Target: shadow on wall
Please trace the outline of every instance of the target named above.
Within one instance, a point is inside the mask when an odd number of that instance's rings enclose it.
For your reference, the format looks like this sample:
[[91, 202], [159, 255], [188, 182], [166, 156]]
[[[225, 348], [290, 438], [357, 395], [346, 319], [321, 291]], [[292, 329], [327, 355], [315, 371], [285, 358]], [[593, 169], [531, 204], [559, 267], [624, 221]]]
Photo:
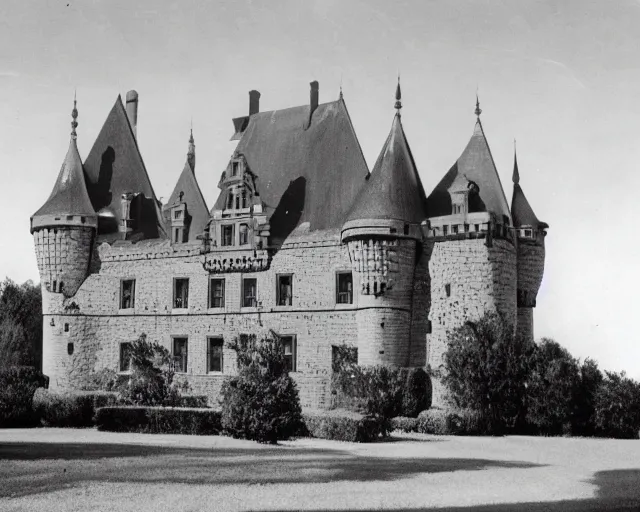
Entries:
[[276, 246], [279, 246], [297, 226], [304, 210], [306, 194], [306, 177], [299, 177], [291, 182], [283, 194], [278, 205], [269, 220], [271, 228], [271, 239]]

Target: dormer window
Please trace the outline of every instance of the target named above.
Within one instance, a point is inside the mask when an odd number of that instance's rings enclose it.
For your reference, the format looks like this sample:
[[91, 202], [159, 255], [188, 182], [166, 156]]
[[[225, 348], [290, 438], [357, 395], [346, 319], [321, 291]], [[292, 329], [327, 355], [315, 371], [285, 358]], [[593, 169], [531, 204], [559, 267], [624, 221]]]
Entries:
[[248, 207], [247, 200], [247, 193], [246, 189], [243, 189], [242, 192], [242, 208], [246, 208]]
[[180, 219], [182, 215], [182, 211], [177, 210], [175, 211], [174, 212], [174, 219]]
[[234, 177], [238, 175], [239, 167], [240, 166], [239, 162], [235, 161], [233, 162], [232, 163], [232, 173], [231, 173]]
[[223, 246], [230, 246], [234, 245], [233, 234], [233, 225], [223, 225], [222, 230], [221, 237], [222, 235], [221, 244]]
[[239, 245], [245, 245], [249, 243], [248, 234], [248, 225], [243, 223], [244, 224], [240, 224], [239, 229]]

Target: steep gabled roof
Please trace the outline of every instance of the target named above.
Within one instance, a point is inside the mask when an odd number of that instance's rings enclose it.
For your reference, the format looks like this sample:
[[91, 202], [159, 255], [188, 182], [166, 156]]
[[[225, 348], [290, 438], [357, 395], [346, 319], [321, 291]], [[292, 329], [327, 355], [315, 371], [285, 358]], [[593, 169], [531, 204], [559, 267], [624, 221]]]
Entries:
[[[95, 211], [101, 211], [114, 217], [119, 226], [121, 218], [121, 197], [124, 192], [140, 193], [144, 195], [141, 209], [142, 219], [136, 231], [137, 236], [148, 239], [166, 236], [160, 209], [123, 104], [120, 96], [118, 96], [84, 164], [89, 195]], [[104, 239], [109, 239], [113, 233], [102, 233], [97, 234]]]
[[96, 216], [87, 192], [81, 159], [78, 150], [75, 137], [71, 137], [68, 150], [52, 192], [43, 206], [34, 214], [31, 218], [48, 215], [64, 216], [69, 215], [77, 215], [96, 218]]
[[[309, 230], [340, 228], [347, 212], [368, 175], [368, 169], [352, 125], [343, 99], [319, 105], [312, 114], [309, 126], [305, 130], [305, 123], [309, 123], [310, 105], [252, 114], [235, 151], [244, 156], [251, 171], [256, 177], [256, 188], [266, 206], [266, 212], [271, 221], [271, 232], [274, 237], [286, 236], [292, 229], [303, 223], [309, 223]], [[224, 209], [224, 198], [221, 193], [213, 209]], [[284, 231], [278, 224], [289, 226]]]
[[366, 185], [362, 189], [346, 218], [347, 222], [362, 219], [390, 219], [417, 224], [426, 219], [426, 197], [413, 157], [402, 126], [399, 112], [394, 118], [391, 129]]
[[190, 162], [186, 162], [184, 168], [168, 201], [165, 207], [168, 207], [180, 201], [180, 193], [183, 193], [182, 201], [187, 204], [187, 211], [191, 218], [188, 241], [195, 241], [197, 236], [203, 234], [206, 225], [209, 220], [209, 211], [194, 173], [189, 163]]
[[517, 157], [514, 153], [514, 162], [513, 181], [514, 185], [511, 209], [512, 220], [515, 227], [529, 226], [545, 228], [550, 227], [546, 223], [539, 221], [532, 209], [519, 183], [519, 173], [517, 159]]
[[434, 189], [427, 200], [429, 217], [451, 215], [451, 202], [448, 189], [458, 174], [464, 175], [467, 179], [476, 183], [479, 188], [480, 207], [484, 210], [510, 218], [509, 206], [487, 141], [479, 118], [478, 117], [472, 137], [461, 155], [456, 162]]

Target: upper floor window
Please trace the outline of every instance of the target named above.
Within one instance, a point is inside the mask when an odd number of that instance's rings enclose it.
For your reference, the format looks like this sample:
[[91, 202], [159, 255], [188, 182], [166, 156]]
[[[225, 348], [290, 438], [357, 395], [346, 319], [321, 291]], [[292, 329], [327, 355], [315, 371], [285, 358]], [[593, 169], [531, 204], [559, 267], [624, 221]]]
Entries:
[[173, 353], [174, 372], [185, 373], [187, 372], [187, 367], [188, 357], [187, 353], [188, 349], [188, 337], [173, 337]]
[[336, 276], [336, 304], [353, 304], [353, 279], [352, 272], [348, 271], [349, 272], [338, 272]]
[[234, 245], [234, 240], [233, 225], [222, 225], [222, 235], [221, 246], [230, 246]]
[[286, 364], [288, 372], [293, 372], [297, 371], [297, 341], [295, 335], [288, 335], [284, 336], [280, 336], [280, 340], [283, 346]]
[[209, 297], [209, 308], [220, 308], [224, 307], [225, 303], [225, 280], [220, 278], [210, 278]]
[[244, 278], [242, 282], [242, 307], [257, 307], [257, 278]]
[[120, 343], [119, 364], [119, 372], [126, 372], [131, 370], [131, 343], [127, 342], [123, 342], [125, 343]]
[[236, 162], [232, 162], [232, 176], [236, 176], [238, 175], [239, 167], [239, 162], [235, 161]]
[[209, 337], [207, 341], [207, 372], [223, 372], [223, 339], [220, 337]]
[[248, 244], [249, 240], [248, 239], [248, 225], [244, 223], [239, 225], [239, 245], [244, 245]]
[[177, 309], [181, 309], [188, 308], [188, 302], [189, 280], [188, 278], [175, 278], [173, 282], [173, 308]]
[[180, 210], [175, 210], [174, 213], [174, 219], [180, 219], [182, 215], [182, 211]]
[[120, 309], [130, 309], [134, 308], [135, 304], [135, 279], [121, 279], [120, 296]]
[[279, 274], [277, 277], [277, 305], [282, 306], [292, 306], [292, 288], [293, 274]]
[[248, 206], [247, 196], [247, 192], [246, 189], [243, 189], [242, 192], [242, 208], [247, 208]]

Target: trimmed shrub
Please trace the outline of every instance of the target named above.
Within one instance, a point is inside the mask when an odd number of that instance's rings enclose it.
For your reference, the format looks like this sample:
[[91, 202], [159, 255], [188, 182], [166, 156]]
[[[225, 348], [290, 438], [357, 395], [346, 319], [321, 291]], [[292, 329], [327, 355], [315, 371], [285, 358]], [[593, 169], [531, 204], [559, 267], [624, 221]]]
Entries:
[[449, 433], [448, 430], [447, 420], [448, 412], [442, 409], [430, 408], [432, 409], [425, 410], [419, 413], [418, 418], [417, 431], [424, 434], [445, 435]]
[[430, 378], [423, 368], [409, 368], [407, 371], [406, 383], [402, 399], [402, 415], [407, 417], [416, 418], [421, 411], [428, 409], [431, 405], [431, 382]]
[[376, 441], [382, 435], [386, 434], [383, 422], [378, 418], [363, 415], [352, 411], [335, 409], [326, 411], [322, 410], [306, 410], [303, 414], [303, 419], [307, 434], [316, 438], [363, 443]]
[[287, 370], [287, 362], [282, 344], [277, 336], [273, 335], [256, 342], [255, 338], [236, 341], [233, 346], [238, 356], [238, 376], [227, 380], [223, 383], [221, 395], [222, 413], [222, 425], [224, 432], [234, 437], [255, 440], [259, 442], [275, 444], [279, 440], [287, 439], [296, 435], [301, 431], [302, 425], [301, 409], [296, 384], [289, 376]]
[[220, 411], [208, 408], [177, 408], [146, 406], [109, 406], [96, 409], [96, 422], [98, 429], [102, 431], [123, 432], [204, 435], [218, 435], [221, 430]]
[[208, 397], [204, 395], [182, 395], [178, 401], [179, 407], [190, 408], [208, 408]]
[[418, 432], [419, 418], [399, 416], [391, 419], [391, 428], [394, 430], [399, 430], [403, 432]]
[[37, 388], [45, 385], [45, 377], [33, 367], [27, 366], [11, 366], [0, 369], [0, 428], [15, 427], [31, 427], [37, 425], [37, 417], [33, 409], [33, 397]]
[[597, 434], [601, 436], [628, 439], [635, 439], [639, 438], [640, 422], [640, 383], [628, 378], [624, 373], [605, 372], [606, 376], [598, 388], [595, 397], [595, 406], [594, 423]]
[[42, 425], [46, 427], [93, 427], [96, 408], [114, 405], [119, 401], [116, 393], [95, 391], [89, 392], [59, 392], [43, 389], [37, 389], [34, 395], [33, 408]]

